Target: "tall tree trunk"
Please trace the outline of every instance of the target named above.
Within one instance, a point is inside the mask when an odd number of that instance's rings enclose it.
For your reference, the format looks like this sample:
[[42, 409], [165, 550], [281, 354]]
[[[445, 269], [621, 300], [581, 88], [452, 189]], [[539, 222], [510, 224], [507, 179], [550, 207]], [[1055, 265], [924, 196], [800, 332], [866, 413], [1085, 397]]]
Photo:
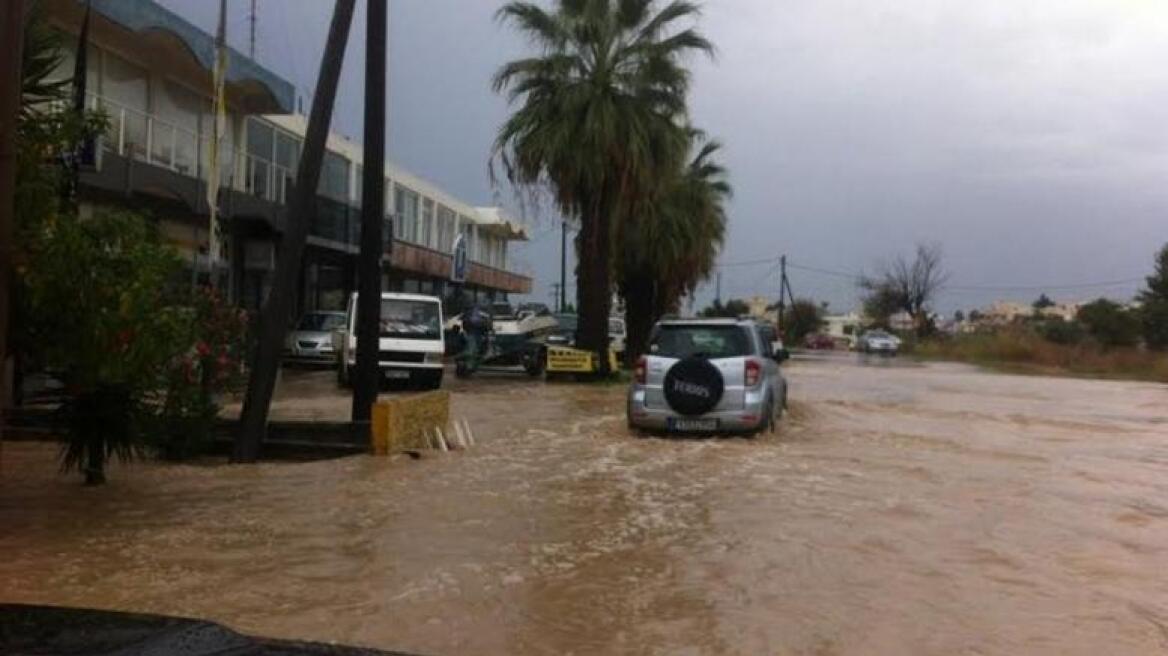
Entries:
[[[351, 412], [354, 434], [369, 440], [373, 404], [377, 401], [380, 381], [379, 358], [382, 279], [381, 258], [388, 252], [382, 242], [385, 200], [384, 172], [386, 131], [387, 0], [369, 0], [367, 16], [364, 134], [364, 156], [361, 233], [360, 240], [357, 313], [357, 349]], [[388, 249], [392, 249], [392, 230]]]
[[650, 333], [655, 322], [661, 317], [656, 310], [660, 304], [655, 291], [656, 286], [652, 278], [641, 273], [632, 273], [626, 282], [626, 338], [625, 365], [631, 368], [642, 355], [646, 352]]
[[583, 217], [583, 223], [578, 284], [579, 324], [578, 347], [593, 352], [597, 360], [597, 373], [602, 376], [610, 375], [608, 322], [611, 305], [611, 213], [602, 209], [605, 204], [596, 202], [589, 205], [593, 208], [592, 216]]

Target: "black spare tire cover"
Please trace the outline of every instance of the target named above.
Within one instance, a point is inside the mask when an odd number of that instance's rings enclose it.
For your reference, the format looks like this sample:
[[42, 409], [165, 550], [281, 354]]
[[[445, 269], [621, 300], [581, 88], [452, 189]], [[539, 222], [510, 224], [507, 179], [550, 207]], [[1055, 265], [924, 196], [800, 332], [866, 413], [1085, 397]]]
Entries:
[[691, 357], [676, 362], [667, 372], [664, 381], [664, 395], [670, 407], [675, 411], [683, 415], [691, 416], [704, 414], [714, 408], [720, 400], [724, 391], [724, 382], [720, 370], [705, 358]]

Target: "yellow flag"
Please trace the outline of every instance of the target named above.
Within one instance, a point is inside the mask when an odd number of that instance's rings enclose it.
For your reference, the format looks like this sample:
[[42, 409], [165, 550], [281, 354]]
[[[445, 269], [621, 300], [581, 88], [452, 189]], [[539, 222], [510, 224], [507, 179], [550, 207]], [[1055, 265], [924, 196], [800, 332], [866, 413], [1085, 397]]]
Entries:
[[218, 216], [221, 175], [222, 141], [226, 131], [226, 82], [228, 59], [228, 53], [226, 45], [226, 0], [221, 0], [216, 47], [216, 54], [213, 72], [213, 114], [214, 118], [210, 143], [207, 188], [207, 199], [210, 217], [209, 224], [208, 259], [213, 271], [219, 260], [220, 250], [220, 234]]

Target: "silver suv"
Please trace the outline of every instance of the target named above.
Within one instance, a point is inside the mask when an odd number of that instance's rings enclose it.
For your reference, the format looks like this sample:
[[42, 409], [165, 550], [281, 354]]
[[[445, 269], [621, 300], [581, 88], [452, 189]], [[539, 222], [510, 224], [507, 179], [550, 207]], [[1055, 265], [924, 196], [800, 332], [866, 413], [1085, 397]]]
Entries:
[[658, 323], [651, 333], [649, 353], [637, 363], [634, 380], [628, 392], [627, 416], [630, 428], [681, 433], [756, 433], [773, 428], [786, 406], [787, 386], [778, 366], [787, 354], [773, 354], [772, 345], [777, 340], [773, 326], [750, 319], [668, 319]]

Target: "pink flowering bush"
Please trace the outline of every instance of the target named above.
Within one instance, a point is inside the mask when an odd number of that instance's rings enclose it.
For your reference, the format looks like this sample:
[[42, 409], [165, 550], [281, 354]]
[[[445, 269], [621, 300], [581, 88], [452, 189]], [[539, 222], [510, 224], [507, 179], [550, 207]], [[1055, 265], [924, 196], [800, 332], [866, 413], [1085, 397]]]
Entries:
[[222, 398], [239, 392], [245, 382], [244, 365], [248, 320], [245, 312], [232, 306], [215, 289], [203, 288], [193, 293], [190, 300], [181, 349], [170, 362], [166, 372], [165, 397], [161, 399], [160, 426], [155, 439], [160, 455], [168, 459], [183, 459], [199, 455], [205, 451], [213, 438]]

